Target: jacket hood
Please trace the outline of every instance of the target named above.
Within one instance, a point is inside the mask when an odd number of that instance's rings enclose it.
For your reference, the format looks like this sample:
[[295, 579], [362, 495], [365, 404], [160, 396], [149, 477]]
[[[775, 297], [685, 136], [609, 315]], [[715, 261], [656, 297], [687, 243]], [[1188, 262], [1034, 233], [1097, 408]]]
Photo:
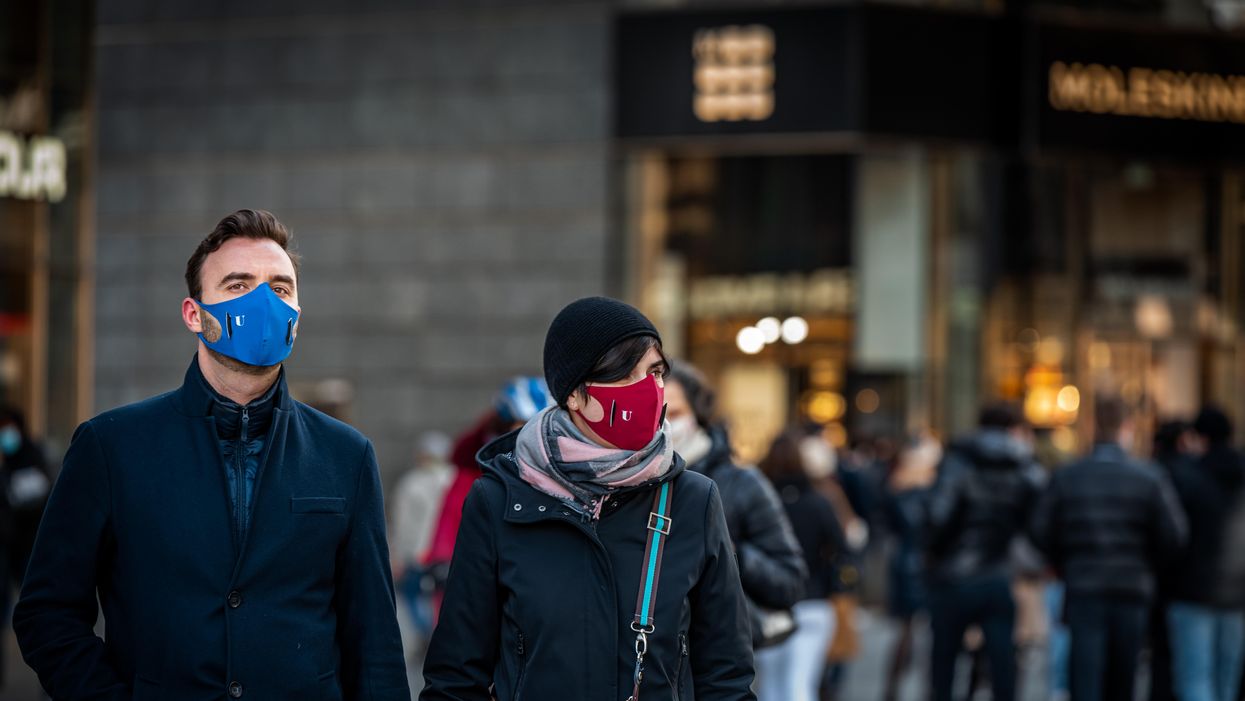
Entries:
[[1032, 460], [1032, 452], [1028, 447], [1014, 438], [1005, 431], [994, 429], [984, 429], [955, 443], [951, 450], [960, 453], [977, 465], [984, 467], [994, 467], [1006, 469], [1018, 468]]

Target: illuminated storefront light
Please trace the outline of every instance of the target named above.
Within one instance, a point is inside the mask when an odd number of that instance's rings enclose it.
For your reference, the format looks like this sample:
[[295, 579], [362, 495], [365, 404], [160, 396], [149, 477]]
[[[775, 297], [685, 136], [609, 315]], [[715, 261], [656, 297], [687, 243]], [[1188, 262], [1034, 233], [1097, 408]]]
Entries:
[[771, 344], [777, 342], [781, 336], [781, 323], [776, 317], [765, 317], [757, 322], [755, 326], [763, 333], [766, 344]]
[[797, 316], [793, 316], [782, 322], [781, 329], [781, 335], [782, 339], [785, 343], [794, 345], [802, 342], [808, 337], [809, 331], [809, 327], [808, 323], [804, 318]]
[[736, 337], [736, 344], [739, 349], [746, 354], [753, 355], [758, 353], [765, 347], [765, 335], [761, 330], [754, 326], [749, 326], [740, 330]]

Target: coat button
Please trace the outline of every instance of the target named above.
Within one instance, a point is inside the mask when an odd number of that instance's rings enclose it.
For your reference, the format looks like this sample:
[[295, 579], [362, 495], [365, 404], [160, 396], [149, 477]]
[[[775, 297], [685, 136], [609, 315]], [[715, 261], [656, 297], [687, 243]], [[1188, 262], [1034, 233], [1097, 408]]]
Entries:
[[230, 683], [228, 690], [229, 696], [236, 699], [242, 697], [243, 693], [243, 687], [239, 682], [235, 681]]
[[514, 504], [513, 508], [517, 513], [517, 511], [521, 511], [522, 507], [521, 504], [515, 503], [517, 504]]
[[242, 602], [242, 597], [239, 591], [233, 590], [227, 596], [227, 603], [229, 607], [235, 609], [239, 608]]
[[547, 507], [543, 505], [542, 505], [538, 507], [538, 511], [543, 512], [547, 511]]

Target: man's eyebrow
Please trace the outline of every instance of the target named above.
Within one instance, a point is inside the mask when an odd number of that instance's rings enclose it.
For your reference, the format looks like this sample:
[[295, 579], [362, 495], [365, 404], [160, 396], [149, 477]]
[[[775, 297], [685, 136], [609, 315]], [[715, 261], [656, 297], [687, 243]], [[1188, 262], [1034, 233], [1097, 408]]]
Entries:
[[245, 272], [231, 272], [223, 277], [218, 285], [225, 285], [230, 282], [237, 281], [242, 281], [249, 282], [254, 280], [256, 276], [254, 274]]
[[270, 282], [277, 282], [286, 284], [292, 287], [297, 286], [294, 278], [290, 276], [282, 274], [274, 275], [270, 278]]

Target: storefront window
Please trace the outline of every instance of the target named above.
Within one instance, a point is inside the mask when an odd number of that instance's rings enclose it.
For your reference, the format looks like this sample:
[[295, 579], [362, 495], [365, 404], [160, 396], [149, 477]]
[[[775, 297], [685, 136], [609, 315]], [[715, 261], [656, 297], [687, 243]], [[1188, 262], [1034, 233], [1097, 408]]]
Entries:
[[0, 11], [0, 401], [21, 408], [35, 434], [47, 438], [54, 454], [64, 447], [75, 425], [90, 412], [89, 258], [87, 161], [90, 120], [88, 106], [90, 3], [61, 1], [49, 3], [8, 3]]

